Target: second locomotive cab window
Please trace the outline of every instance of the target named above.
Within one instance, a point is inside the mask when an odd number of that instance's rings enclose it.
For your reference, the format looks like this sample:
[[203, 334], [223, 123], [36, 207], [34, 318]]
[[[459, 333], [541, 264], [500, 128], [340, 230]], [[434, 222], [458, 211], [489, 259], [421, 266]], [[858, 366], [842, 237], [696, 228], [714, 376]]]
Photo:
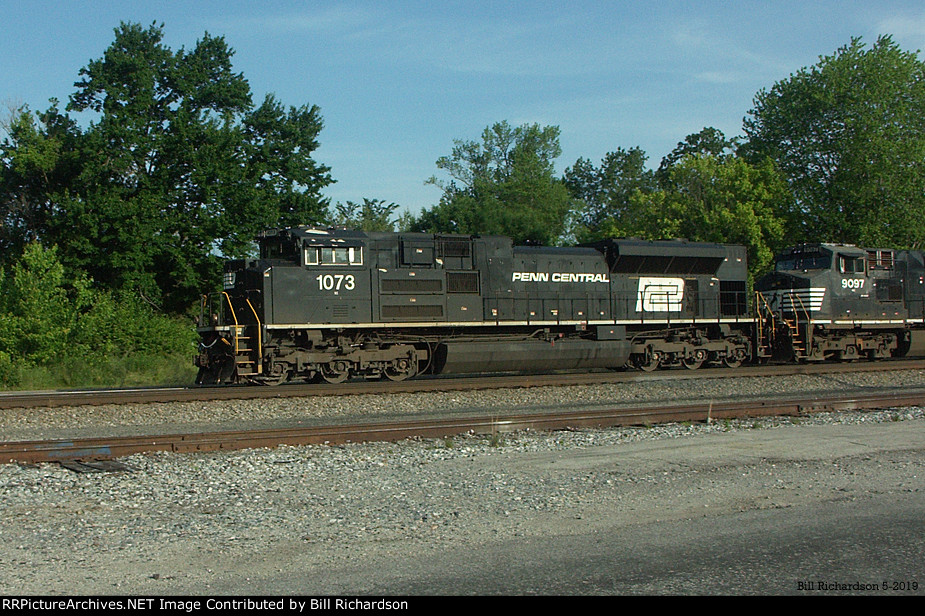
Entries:
[[305, 249], [305, 265], [363, 265], [363, 251], [362, 247], [309, 247]]
[[839, 272], [845, 274], [865, 274], [865, 259], [862, 257], [858, 257], [839, 255]]

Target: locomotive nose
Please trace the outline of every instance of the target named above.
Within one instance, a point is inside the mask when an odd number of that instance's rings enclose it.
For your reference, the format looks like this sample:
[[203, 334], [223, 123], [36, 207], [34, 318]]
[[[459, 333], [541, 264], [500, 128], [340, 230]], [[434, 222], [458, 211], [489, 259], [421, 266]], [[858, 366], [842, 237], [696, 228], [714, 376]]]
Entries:
[[806, 276], [783, 272], [772, 272], [758, 281], [755, 286], [756, 291], [763, 292], [784, 289], [797, 289], [810, 287], [810, 279]]

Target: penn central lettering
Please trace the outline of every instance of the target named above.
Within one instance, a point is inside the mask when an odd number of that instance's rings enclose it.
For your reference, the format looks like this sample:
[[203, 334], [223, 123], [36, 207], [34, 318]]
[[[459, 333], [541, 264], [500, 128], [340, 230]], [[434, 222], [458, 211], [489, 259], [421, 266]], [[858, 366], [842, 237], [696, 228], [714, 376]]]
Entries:
[[512, 272], [512, 282], [543, 282], [564, 283], [610, 283], [609, 278], [607, 274], [588, 273], [579, 273], [557, 272], [553, 273], [545, 272]]

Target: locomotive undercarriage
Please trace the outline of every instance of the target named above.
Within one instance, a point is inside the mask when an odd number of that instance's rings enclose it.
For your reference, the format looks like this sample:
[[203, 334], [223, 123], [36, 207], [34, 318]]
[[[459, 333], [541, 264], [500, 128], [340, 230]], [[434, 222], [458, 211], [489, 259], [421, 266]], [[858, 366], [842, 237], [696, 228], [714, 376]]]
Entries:
[[308, 381], [340, 383], [354, 376], [369, 378], [385, 378], [396, 381], [405, 380], [427, 369], [430, 353], [426, 343], [411, 344], [406, 342], [378, 340], [369, 336], [348, 336], [333, 334], [327, 337], [319, 330], [288, 331], [285, 335], [270, 335], [262, 347], [262, 357], [254, 359], [251, 348], [235, 353], [234, 340], [221, 335], [222, 343], [213, 343], [208, 350], [202, 349], [196, 363], [200, 369], [197, 384], [252, 383], [275, 385], [291, 381]]
[[471, 370], [473, 366], [484, 366], [486, 372], [492, 370], [491, 357], [493, 353], [526, 355], [524, 370], [550, 370], [584, 368], [639, 369], [644, 371], [681, 366], [692, 370], [708, 364], [738, 367], [751, 356], [751, 343], [746, 332], [719, 325], [707, 328], [686, 328], [630, 333], [626, 339], [598, 341], [593, 330], [565, 328], [513, 329], [501, 335], [495, 330], [480, 331], [436, 330], [419, 334], [405, 330], [304, 330], [270, 331], [261, 345], [260, 357], [241, 341], [255, 338], [246, 328], [215, 333], [213, 341], [202, 345], [195, 364], [200, 367], [197, 384], [255, 383], [275, 385], [291, 381], [340, 383], [354, 377], [400, 381], [422, 374], [460, 371], [461, 364]]
[[699, 368], [705, 364], [722, 365], [733, 368], [738, 367], [752, 356], [750, 339], [747, 333], [733, 330], [727, 326], [720, 326], [711, 330], [697, 328], [640, 333], [633, 337], [631, 351], [631, 360], [632, 366], [644, 371], [653, 371], [660, 368], [681, 367], [694, 370]]
[[865, 330], [824, 328], [816, 325], [811, 332], [786, 330], [778, 336], [779, 342], [775, 351], [775, 358], [786, 361], [816, 362], [823, 361], [850, 361], [862, 359], [876, 360], [905, 355], [903, 342], [910, 338], [907, 330]]

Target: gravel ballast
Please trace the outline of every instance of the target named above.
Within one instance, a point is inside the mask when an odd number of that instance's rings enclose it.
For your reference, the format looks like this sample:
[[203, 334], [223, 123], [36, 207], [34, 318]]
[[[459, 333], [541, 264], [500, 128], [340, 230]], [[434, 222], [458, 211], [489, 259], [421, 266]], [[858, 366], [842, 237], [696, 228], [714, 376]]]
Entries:
[[797, 375], [782, 377], [663, 378], [643, 382], [465, 391], [332, 396], [203, 402], [134, 404], [21, 409], [7, 409], [0, 412], [0, 432], [6, 440], [32, 440], [105, 435], [176, 432], [194, 428], [206, 430], [257, 427], [278, 427], [303, 423], [334, 423], [362, 418], [379, 421], [409, 419], [424, 415], [478, 413], [518, 410], [530, 411], [603, 408], [640, 404], [676, 404], [738, 399], [760, 400], [790, 394], [860, 393], [883, 388], [925, 387], [925, 370], [891, 370], [830, 375]]
[[[346, 593], [378, 590], [342, 579], [326, 584], [324, 572], [392, 558], [432, 555], [462, 549], [475, 551], [494, 542], [570, 533], [576, 527], [617, 526], [793, 506], [810, 501], [843, 498], [863, 500], [869, 490], [890, 490], [923, 498], [925, 413], [920, 407], [877, 411], [617, 429], [540, 433], [527, 432], [386, 443], [293, 447], [195, 455], [161, 454], [137, 455], [123, 459], [132, 473], [77, 474], [56, 465], [0, 465], [0, 585], [6, 594], [260, 594], [295, 567], [317, 572], [318, 587], [290, 589], [294, 593]], [[426, 410], [459, 411], [608, 404], [619, 402], [696, 400], [787, 392], [925, 384], [920, 371], [820, 377], [662, 381], [653, 384], [277, 400], [4, 411], [0, 428], [7, 438], [33, 438], [72, 431], [126, 430], [137, 427], [280, 422], [313, 417], [329, 420], [359, 414], [384, 417], [411, 416]], [[853, 447], [862, 437], [840, 435], [847, 430], [912, 438], [919, 447], [889, 446], [887, 469], [874, 447]], [[824, 446], [760, 450], [781, 438], [845, 444], [846, 449], [828, 454]], [[703, 459], [704, 452], [726, 438], [733, 458]], [[683, 463], [643, 452], [659, 449], [673, 452]]]

